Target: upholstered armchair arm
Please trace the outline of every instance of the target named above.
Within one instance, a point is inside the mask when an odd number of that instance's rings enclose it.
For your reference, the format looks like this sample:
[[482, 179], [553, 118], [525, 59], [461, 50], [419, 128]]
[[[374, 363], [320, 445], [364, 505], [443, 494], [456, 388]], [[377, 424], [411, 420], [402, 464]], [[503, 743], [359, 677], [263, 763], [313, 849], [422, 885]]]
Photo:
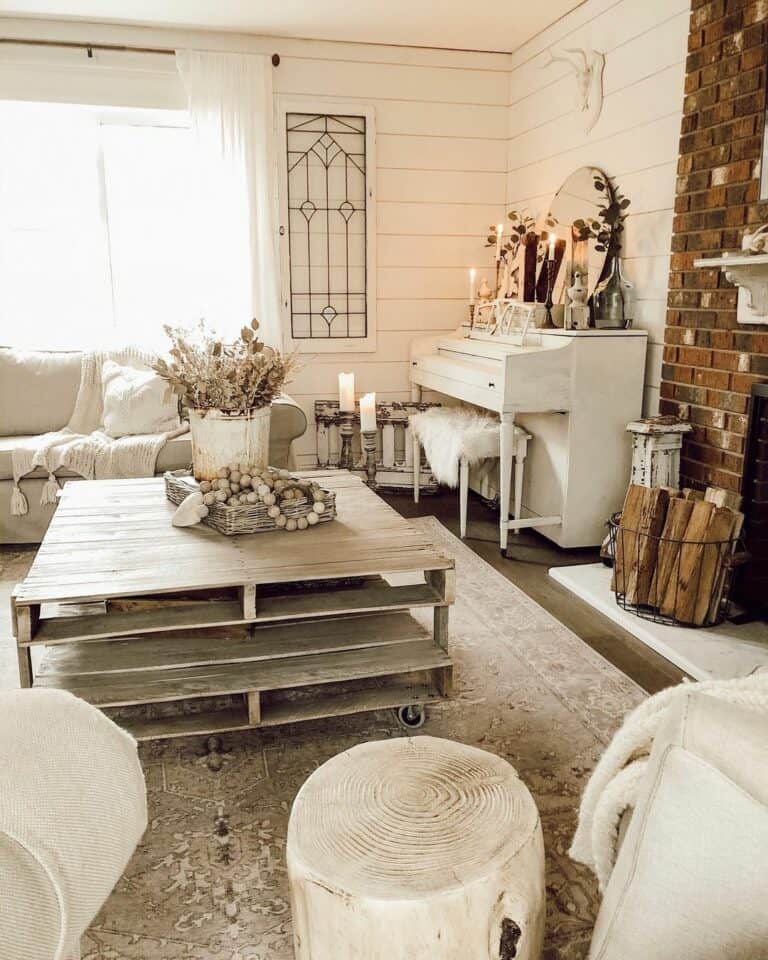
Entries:
[[291, 443], [303, 435], [307, 427], [307, 418], [302, 408], [290, 397], [286, 395], [282, 395], [273, 402], [270, 432], [270, 458], [272, 466], [283, 467], [289, 467]]
[[701, 960], [748, 960], [762, 955], [768, 938], [768, 914], [763, 906], [768, 898], [768, 872], [765, 868], [765, 852], [768, 848], [768, 711], [692, 692], [674, 703], [657, 734], [632, 816], [601, 906], [590, 951], [590, 960], [677, 960], [685, 956]]

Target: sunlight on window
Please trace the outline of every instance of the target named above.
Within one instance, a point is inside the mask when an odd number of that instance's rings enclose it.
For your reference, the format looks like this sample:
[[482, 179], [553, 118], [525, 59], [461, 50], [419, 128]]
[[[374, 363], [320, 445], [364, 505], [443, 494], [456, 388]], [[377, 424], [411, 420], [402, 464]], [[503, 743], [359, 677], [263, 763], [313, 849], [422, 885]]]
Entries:
[[115, 110], [106, 118], [103, 110], [47, 104], [0, 103], [0, 343], [41, 348], [84, 348], [128, 341], [151, 347], [164, 347], [163, 322], [190, 324], [197, 319], [189, 276], [193, 238], [190, 130], [184, 127], [139, 124]]
[[29, 104], [1, 104], [0, 109], [0, 343], [52, 348], [96, 341], [112, 322], [106, 238], [99, 197], [97, 126], [85, 111], [75, 108]]
[[191, 177], [191, 131], [174, 127], [105, 125], [101, 130], [103, 149], [115, 322], [119, 330], [131, 332], [149, 346], [163, 346], [167, 342], [162, 332], [162, 323], [189, 325], [196, 320], [195, 287], [191, 277], [194, 230], [193, 187]]

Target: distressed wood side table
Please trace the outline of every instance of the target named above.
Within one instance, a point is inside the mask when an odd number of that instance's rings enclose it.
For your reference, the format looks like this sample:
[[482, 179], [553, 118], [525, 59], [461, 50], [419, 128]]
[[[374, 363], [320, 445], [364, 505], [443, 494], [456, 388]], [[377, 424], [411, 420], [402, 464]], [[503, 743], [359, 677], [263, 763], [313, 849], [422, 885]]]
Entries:
[[[455, 595], [454, 563], [358, 479], [344, 471], [305, 473], [337, 492], [338, 519], [300, 532], [226, 537], [205, 526], [177, 528], [170, 523], [175, 507], [166, 500], [162, 478], [69, 483], [27, 577], [16, 588], [11, 602], [21, 685], [64, 689], [101, 708], [122, 708], [149, 703], [150, 711], [120, 711], [116, 719], [139, 739], [219, 732], [394, 707], [405, 725], [421, 725], [424, 705], [451, 692], [452, 662], [448, 652], [448, 612]], [[409, 611], [418, 607], [433, 608], [432, 630], [425, 629]], [[42, 643], [48, 648], [36, 676], [32, 669], [31, 647]], [[403, 573], [417, 574], [416, 583], [392, 584]]]

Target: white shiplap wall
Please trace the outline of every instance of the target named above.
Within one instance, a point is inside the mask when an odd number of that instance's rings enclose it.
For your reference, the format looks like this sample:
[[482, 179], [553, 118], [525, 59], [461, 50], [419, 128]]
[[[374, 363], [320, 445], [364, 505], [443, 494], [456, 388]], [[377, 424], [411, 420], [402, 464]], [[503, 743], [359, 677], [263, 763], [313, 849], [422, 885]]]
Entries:
[[[501, 219], [505, 194], [509, 56], [381, 46], [47, 21], [3, 20], [4, 37], [84, 41], [177, 49], [181, 47], [279, 53], [282, 61], [273, 76], [276, 95], [313, 99], [320, 109], [325, 97], [374, 105], [377, 135], [377, 352], [305, 355], [304, 367], [288, 389], [306, 411], [311, 427], [295, 447], [299, 464], [315, 462], [314, 400], [338, 395], [338, 370], [354, 370], [358, 393], [374, 390], [380, 399], [408, 399], [409, 391], [407, 358], [410, 340], [419, 333], [454, 329], [466, 313], [469, 266], [490, 267], [493, 256], [483, 247], [489, 224]], [[74, 100], [130, 106], [172, 108], [184, 107], [184, 96], [170, 56], [96, 51], [91, 61], [81, 51], [28, 47], [6, 47], [0, 54], [0, 97]]]
[[[650, 331], [645, 396], [646, 412], [656, 413], [658, 405], [677, 161], [688, 32], [689, 0], [589, 0], [513, 54], [510, 81], [507, 204], [510, 209], [529, 208], [534, 215], [546, 212], [552, 196], [569, 174], [581, 165], [593, 165], [603, 170], [632, 201], [627, 220], [623, 253], [626, 274], [635, 285], [637, 300], [635, 326]], [[586, 136], [573, 109], [573, 81], [566, 63], [548, 65], [548, 51], [575, 47], [592, 48], [605, 53], [604, 104], [600, 120]]]
[[[411, 339], [420, 333], [453, 330], [466, 314], [469, 266], [490, 267], [492, 256], [484, 246], [488, 225], [501, 219], [505, 192], [508, 56], [441, 54], [371, 47], [365, 49], [307, 43], [283, 57], [275, 76], [276, 93], [313, 97], [320, 105], [324, 96], [373, 104], [376, 112], [377, 148], [377, 295], [378, 342], [375, 353], [307, 355], [304, 367], [289, 390], [306, 411], [311, 424], [315, 398], [336, 396], [338, 370], [354, 370], [358, 393], [374, 390], [380, 400], [409, 398], [408, 352]], [[309, 462], [316, 456], [312, 429], [295, 445], [298, 462]]]
[[[382, 400], [408, 397], [407, 355], [411, 339], [418, 333], [454, 329], [466, 313], [468, 267], [492, 269], [490, 252], [483, 247], [488, 226], [513, 207], [543, 212], [562, 181], [579, 165], [595, 164], [616, 180], [633, 202], [626, 232], [626, 267], [639, 295], [635, 322], [651, 332], [646, 406], [653, 410], [657, 404], [689, 0], [587, 0], [580, 7], [512, 55], [481, 54], [53, 21], [2, 20], [4, 37], [119, 43], [128, 46], [279, 52], [282, 60], [274, 75], [276, 93], [299, 97], [355, 99], [375, 106], [377, 133], [377, 282], [378, 348], [375, 353], [307, 356], [304, 368], [290, 388], [311, 419], [315, 398], [336, 395], [338, 370], [353, 369], [359, 393], [374, 389]], [[6, 47], [0, 57], [0, 96], [55, 99], [81, 96], [87, 102], [178, 108], [184, 101], [170, 57], [98, 52], [89, 62], [79, 52]], [[582, 135], [572, 109], [572, 83], [562, 63], [545, 68], [548, 47], [592, 46], [606, 53], [604, 113], [588, 137]], [[314, 432], [310, 429], [297, 448], [300, 463], [314, 459]]]

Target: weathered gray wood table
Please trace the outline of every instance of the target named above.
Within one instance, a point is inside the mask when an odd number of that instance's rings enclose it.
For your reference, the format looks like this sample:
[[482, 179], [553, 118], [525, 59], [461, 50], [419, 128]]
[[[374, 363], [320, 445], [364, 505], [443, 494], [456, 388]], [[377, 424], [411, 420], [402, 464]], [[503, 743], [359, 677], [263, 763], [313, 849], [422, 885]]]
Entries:
[[[163, 709], [119, 721], [140, 739], [218, 732], [384, 708], [421, 705], [449, 693], [453, 666], [447, 650], [448, 609], [454, 598], [454, 563], [355, 477], [340, 471], [310, 474], [337, 493], [338, 519], [302, 532], [225, 537], [206, 526], [175, 528], [170, 522], [174, 507], [166, 500], [162, 478], [68, 483], [29, 574], [13, 593], [12, 610], [22, 686], [60, 687], [102, 708], [187, 701], [184, 711], [162, 717]], [[417, 607], [434, 607], [433, 631], [425, 630], [408, 610]], [[33, 675], [30, 648], [39, 643], [48, 647], [40, 669]], [[417, 584], [390, 585], [386, 574], [420, 573]], [[208, 700], [234, 694], [224, 708], [213, 709]], [[403, 721], [419, 723], [420, 710], [400, 713]]]

